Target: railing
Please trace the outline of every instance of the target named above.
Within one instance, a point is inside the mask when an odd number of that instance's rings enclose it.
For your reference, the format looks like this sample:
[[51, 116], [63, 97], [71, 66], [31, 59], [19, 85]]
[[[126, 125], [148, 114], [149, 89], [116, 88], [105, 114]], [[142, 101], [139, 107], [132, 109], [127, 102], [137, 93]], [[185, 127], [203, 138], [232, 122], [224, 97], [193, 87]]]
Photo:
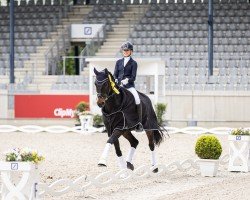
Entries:
[[[128, 169], [123, 169], [117, 172], [109, 171], [101, 173], [96, 176], [87, 175], [87, 174], [80, 176], [73, 180], [66, 178], [62, 178], [57, 180], [50, 184], [44, 183], [38, 183], [39, 176], [38, 170], [39, 166], [32, 165], [28, 163], [18, 163], [1, 162], [1, 173], [3, 188], [1, 192], [2, 199], [4, 196], [10, 197], [17, 197], [17, 199], [24, 199], [24, 195], [31, 199], [37, 199], [44, 198], [45, 195], [49, 195], [54, 197], [61, 196], [70, 192], [76, 192], [84, 198], [90, 197], [91, 198], [96, 198], [95, 194], [86, 194], [87, 190], [89, 193], [88, 189], [92, 187], [103, 188], [110, 186], [114, 184], [119, 184], [131, 182], [138, 180], [148, 179], [150, 177], [156, 177], [163, 176], [167, 178], [171, 175], [175, 174], [179, 172], [186, 173], [191, 170], [199, 171], [199, 159], [187, 159], [183, 160], [177, 160], [173, 162], [166, 164], [159, 164], [152, 166], [146, 165], [142, 165], [137, 168], [133, 171]], [[228, 164], [229, 157], [228, 153], [219, 159], [219, 164], [220, 170], [224, 171]], [[9, 176], [14, 177], [17, 171], [19, 171], [18, 175], [21, 176], [21, 180], [19, 179], [10, 178]], [[154, 173], [157, 168], [158, 172]], [[28, 194], [27, 191], [32, 191]], [[13, 170], [15, 173], [14, 175]]]
[[85, 47], [80, 54], [80, 56], [94, 56], [96, 51], [97, 51], [97, 49], [101, 46], [103, 42], [106, 37], [106, 28], [105, 30], [106, 24], [104, 24], [102, 28], [103, 29], [100, 29], [97, 33], [96, 37], [91, 38], [89, 41], [86, 41], [86, 45]]
[[[55, 197], [57, 196], [61, 196], [70, 192], [79, 192], [83, 197], [81, 198], [96, 198], [94, 194], [86, 194], [87, 190], [92, 187], [104, 188], [113, 185], [111, 184], [128, 183], [129, 181], [140, 180], [150, 177], [155, 177], [164, 176], [168, 177], [179, 172], [186, 173], [191, 170], [199, 171], [198, 159], [186, 159], [184, 160], [179, 160], [166, 164], [160, 164], [153, 166], [146, 165], [142, 165], [137, 168], [133, 171], [126, 169], [121, 170], [115, 173], [111, 171], [104, 172], [94, 177], [94, 176], [83, 175], [79, 177], [74, 180], [66, 179], [61, 179], [54, 182], [49, 185], [45, 183], [38, 183], [38, 196], [42, 198], [46, 195], [50, 195]], [[228, 153], [219, 159], [219, 165], [220, 169], [224, 171], [228, 164], [229, 157]], [[152, 171], [158, 169], [157, 174]]]
[[[44, 56], [46, 63], [46, 75], [52, 74], [56, 74], [57, 63], [59, 62], [60, 58], [60, 54], [65, 54], [65, 50], [68, 49], [69, 49], [70, 43], [70, 26], [67, 26], [65, 30], [60, 34], [59, 35], [55, 42], [53, 43], [45, 53]], [[59, 11], [58, 18], [55, 17], [53, 21], [53, 25], [56, 26], [58, 23], [59, 25], [62, 18], [66, 18], [68, 13], [71, 9], [72, 3], [73, 2], [68, 0], [64, 2], [64, 5], [61, 10], [60, 8]]]
[[[27, 133], [38, 133], [42, 132], [53, 133], [64, 133], [71, 132], [87, 134], [88, 133], [93, 133], [93, 130], [88, 131], [84, 130], [82, 130], [80, 126], [72, 127], [58, 125], [56, 126], [49, 126], [45, 127], [34, 125], [17, 126], [9, 125], [0, 125], [0, 133], [22, 132]], [[232, 127], [217, 127], [213, 128], [195, 127], [197, 126], [180, 128], [175, 127], [165, 126], [165, 130], [171, 135], [172, 134], [180, 134], [178, 133], [188, 134], [193, 135], [191, 134], [197, 135], [197, 136], [202, 134], [207, 133], [218, 135], [229, 135], [234, 128]], [[96, 128], [94, 132], [100, 132], [104, 129], [100, 129]], [[245, 130], [250, 130], [250, 127], [246, 127]], [[140, 133], [144, 134], [144, 131]]]
[[59, 35], [57, 39], [49, 48], [45, 53], [44, 55], [46, 63], [46, 75], [52, 74], [56, 74], [57, 66], [58, 61], [59, 63], [60, 58], [60, 54], [65, 54], [65, 50], [69, 49], [70, 43], [70, 26], [67, 26], [66, 30]]
[[[18, 73], [22, 73], [21, 76], [15, 76], [16, 80], [14, 81], [17, 83], [24, 81], [25, 77], [29, 77], [29, 82], [32, 83], [36, 75], [41, 75], [45, 73], [43, 69], [45, 68], [40, 68], [40, 72], [39, 69], [38, 64], [40, 61], [44, 62], [44, 58], [42, 57], [36, 57], [36, 59], [34, 60], [30, 60], [30, 57], [28, 57], [16, 56], [14, 61], [15, 63], [15, 72]], [[10, 71], [9, 67], [6, 66], [9, 66], [9, 58], [5, 57], [0, 57], [0, 59], [3, 63], [4, 61], [4, 67], [0, 66], [0, 75], [9, 75]], [[28, 68], [26, 62], [29, 62], [30, 66]], [[26, 68], [25, 66], [26, 64]]]
[[94, 56], [96, 52], [103, 43], [106, 37], [106, 24], [104, 24], [102, 28], [97, 33], [96, 37], [91, 38], [91, 40], [87, 41], [86, 40], [86, 45], [84, 49], [81, 52], [79, 56], [80, 60], [79, 65], [80, 63], [80, 69], [79, 71], [83, 70], [84, 67], [86, 67], [85, 57], [89, 57]]

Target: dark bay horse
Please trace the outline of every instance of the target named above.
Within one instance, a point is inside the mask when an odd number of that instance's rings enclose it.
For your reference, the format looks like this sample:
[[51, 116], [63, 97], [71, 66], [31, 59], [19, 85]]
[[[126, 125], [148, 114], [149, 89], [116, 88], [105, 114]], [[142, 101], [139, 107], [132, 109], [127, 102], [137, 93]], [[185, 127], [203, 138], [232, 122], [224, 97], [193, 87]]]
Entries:
[[[132, 161], [133, 156], [136, 148], [139, 142], [130, 131], [133, 131], [140, 122], [136, 110], [136, 106], [134, 98], [132, 94], [126, 89], [117, 85], [111, 73], [106, 69], [100, 72], [94, 69], [96, 76], [95, 84], [97, 93], [97, 105], [102, 108], [102, 112], [103, 116], [104, 124], [108, 132], [109, 138], [107, 142], [101, 157], [99, 161], [98, 166], [106, 166], [108, 154], [110, 147], [114, 144], [115, 149], [118, 159], [119, 167], [122, 169], [127, 168], [133, 170], [134, 168]], [[147, 135], [152, 156], [151, 162], [152, 166], [156, 165], [155, 145], [160, 145], [164, 138], [164, 135], [159, 126], [157, 122], [157, 118], [155, 113], [150, 99], [144, 94], [138, 92], [141, 100], [142, 108], [142, 121], [141, 123]], [[126, 162], [124, 161], [118, 140], [120, 136], [125, 137], [129, 142], [131, 147], [127, 158]]]

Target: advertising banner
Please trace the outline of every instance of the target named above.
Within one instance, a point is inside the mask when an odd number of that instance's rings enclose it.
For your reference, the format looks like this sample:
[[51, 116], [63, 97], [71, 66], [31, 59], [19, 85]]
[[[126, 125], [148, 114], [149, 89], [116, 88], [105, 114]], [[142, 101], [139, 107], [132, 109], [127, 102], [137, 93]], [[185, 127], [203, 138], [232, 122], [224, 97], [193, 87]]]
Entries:
[[89, 103], [89, 95], [15, 95], [15, 118], [73, 118], [74, 116], [74, 112], [75, 108], [78, 103], [83, 101]]

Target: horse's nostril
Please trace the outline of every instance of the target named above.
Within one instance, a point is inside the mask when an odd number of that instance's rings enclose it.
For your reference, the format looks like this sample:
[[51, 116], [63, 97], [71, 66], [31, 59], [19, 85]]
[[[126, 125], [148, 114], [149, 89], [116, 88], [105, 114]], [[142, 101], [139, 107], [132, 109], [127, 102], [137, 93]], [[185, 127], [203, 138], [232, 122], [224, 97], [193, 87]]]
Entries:
[[104, 106], [104, 102], [100, 102], [102, 103], [97, 103], [98, 107], [102, 108]]

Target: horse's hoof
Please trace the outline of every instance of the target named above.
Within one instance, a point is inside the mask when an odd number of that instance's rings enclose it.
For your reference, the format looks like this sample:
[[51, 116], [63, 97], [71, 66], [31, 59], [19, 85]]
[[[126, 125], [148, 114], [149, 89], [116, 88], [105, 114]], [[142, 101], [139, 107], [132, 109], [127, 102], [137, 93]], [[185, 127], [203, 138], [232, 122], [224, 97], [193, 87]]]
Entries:
[[134, 167], [132, 163], [128, 162], [127, 163], [127, 168], [133, 171], [134, 169]]
[[108, 167], [106, 165], [102, 163], [98, 163], [98, 167]]
[[158, 173], [158, 168], [156, 168], [151, 172], [155, 173]]

